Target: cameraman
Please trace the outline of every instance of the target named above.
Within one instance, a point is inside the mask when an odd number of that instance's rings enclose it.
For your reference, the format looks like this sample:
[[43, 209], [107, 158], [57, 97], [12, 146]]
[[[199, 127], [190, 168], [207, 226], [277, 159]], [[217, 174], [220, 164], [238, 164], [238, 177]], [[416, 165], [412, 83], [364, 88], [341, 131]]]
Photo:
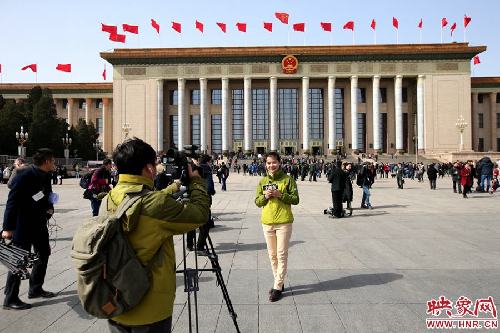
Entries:
[[[210, 196], [210, 207], [212, 203], [212, 196], [216, 193], [213, 180], [212, 167], [211, 165], [212, 159], [209, 155], [202, 155], [199, 160], [193, 159], [193, 162], [202, 169], [202, 176], [206, 183], [207, 191]], [[206, 244], [206, 240], [209, 234], [209, 229], [213, 226], [211, 223], [211, 213], [209, 210], [209, 216], [206, 224], [200, 226], [199, 230], [200, 230], [197, 244], [196, 249], [197, 254], [204, 256], [208, 254], [205, 249]], [[194, 242], [196, 235], [195, 229], [187, 233], [187, 248], [190, 252], [194, 250]]]
[[[12, 181], [4, 214], [2, 238], [13, 239], [14, 245], [28, 251], [33, 247], [39, 258], [33, 266], [29, 282], [28, 298], [50, 298], [55, 296], [53, 292], [46, 291], [42, 288], [46, 273], [49, 258], [51, 251], [49, 243], [49, 235], [47, 227], [47, 219], [52, 216], [54, 209], [50, 199], [52, 192], [50, 172], [55, 169], [55, 161], [53, 152], [49, 149], [41, 148], [33, 155], [33, 166], [18, 169], [16, 177]], [[31, 305], [23, 302], [19, 299], [19, 290], [21, 282], [21, 278], [9, 272], [7, 276], [6, 286], [4, 291], [5, 297], [3, 305], [4, 309], [22, 310], [31, 308]]]
[[123, 229], [138, 257], [144, 265], [151, 267], [151, 287], [140, 303], [133, 309], [108, 321], [110, 331], [115, 333], [130, 332], [171, 332], [173, 306], [176, 287], [176, 269], [173, 235], [181, 234], [194, 229], [207, 222], [209, 211], [209, 198], [204, 181], [197, 171], [193, 171], [188, 165], [189, 182], [188, 191], [190, 198], [189, 202], [179, 202], [173, 199], [171, 194], [179, 189], [178, 183], [174, 183], [161, 191], [153, 191], [153, 181], [156, 175], [156, 153], [150, 145], [137, 138], [133, 138], [117, 146], [113, 154], [113, 159], [120, 175], [117, 186], [110, 191], [105, 206], [110, 212], [116, 209], [128, 193], [137, 193], [146, 189], [151, 191], [140, 199], [126, 212], [123, 222]]

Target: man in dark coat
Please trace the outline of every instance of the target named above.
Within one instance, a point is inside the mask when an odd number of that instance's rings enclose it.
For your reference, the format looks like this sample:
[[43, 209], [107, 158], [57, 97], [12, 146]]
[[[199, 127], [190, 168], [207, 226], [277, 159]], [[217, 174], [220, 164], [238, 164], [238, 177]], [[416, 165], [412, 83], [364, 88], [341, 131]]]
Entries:
[[436, 183], [438, 172], [434, 163], [433, 163], [428, 166], [427, 174], [430, 184], [430, 188], [433, 190], [437, 189], [436, 188]]
[[333, 207], [333, 215], [336, 217], [342, 217], [343, 215], [342, 200], [342, 196], [345, 188], [346, 182], [346, 173], [342, 170], [341, 165], [342, 165], [340, 160], [338, 160], [335, 167], [329, 172], [328, 180], [331, 184], [332, 199]]
[[[53, 152], [48, 149], [39, 149], [33, 157], [33, 165], [19, 170], [16, 177], [13, 181], [6, 205], [4, 216], [2, 238], [12, 239], [14, 245], [28, 251], [33, 247], [35, 252], [39, 255], [39, 260], [34, 264], [29, 282], [28, 298], [36, 298], [41, 297], [46, 298], [55, 297], [54, 293], [46, 291], [42, 288], [44, 281], [50, 252], [49, 237], [47, 225], [47, 220], [54, 214], [51, 181], [51, 172], [56, 167]], [[5, 297], [3, 305], [4, 309], [13, 309], [17, 310], [28, 309], [32, 306], [19, 300], [20, 277], [8, 272], [5, 291]]]
[[[484, 192], [489, 192], [490, 187], [493, 173], [494, 165], [493, 163], [489, 157], [483, 157], [478, 163], [478, 169], [480, 174], [479, 177], [481, 190]], [[486, 181], [486, 186], [485, 184]]]

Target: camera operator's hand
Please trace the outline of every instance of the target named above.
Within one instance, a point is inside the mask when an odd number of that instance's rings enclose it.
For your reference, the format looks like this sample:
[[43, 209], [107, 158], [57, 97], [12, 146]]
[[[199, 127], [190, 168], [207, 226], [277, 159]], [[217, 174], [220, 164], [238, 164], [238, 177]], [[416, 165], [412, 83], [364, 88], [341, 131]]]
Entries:
[[188, 174], [190, 179], [192, 179], [194, 177], [200, 177], [200, 175], [198, 171], [199, 170], [194, 170], [193, 172], [191, 164], [188, 164]]
[[12, 239], [13, 237], [14, 232], [12, 231], [3, 230], [1, 236], [1, 238], [8, 239]]
[[272, 194], [273, 197], [280, 198], [282, 195], [282, 193], [278, 190], [271, 190]]

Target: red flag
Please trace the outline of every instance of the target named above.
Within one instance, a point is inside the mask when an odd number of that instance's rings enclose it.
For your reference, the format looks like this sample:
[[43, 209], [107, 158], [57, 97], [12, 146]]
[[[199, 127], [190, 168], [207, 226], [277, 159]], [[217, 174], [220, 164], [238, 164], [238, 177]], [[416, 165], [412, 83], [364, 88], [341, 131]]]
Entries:
[[172, 21], [172, 30], [173, 28], [176, 32], [181, 33], [181, 28], [182, 30], [181, 23], [176, 22]]
[[372, 21], [370, 27], [374, 30], [376, 30], [376, 23], [375, 19], [372, 19]]
[[65, 72], [71, 72], [71, 64], [59, 64], [56, 66], [56, 70], [62, 71]]
[[221, 22], [216, 22], [217, 26], [221, 29], [222, 32], [226, 33], [226, 24]]
[[398, 19], [394, 17], [393, 16], [392, 23], [393, 27], [396, 29], [398, 29], [399, 25]]
[[471, 17], [469, 17], [466, 15], [464, 15], [464, 21], [463, 19], [464, 24], [464, 28], [468, 28], [467, 27], [471, 21]]
[[29, 69], [30, 69], [34, 72], [37, 72], [37, 64], [32, 64], [25, 66], [20, 70], [24, 70], [22, 71]]
[[441, 22], [442, 28], [446, 26], [447, 26], [448, 22], [446, 18], [442, 18]]
[[475, 56], [474, 56], [473, 60], [473, 64], [476, 65], [481, 63], [480, 60], [479, 56], [477, 55]]
[[304, 32], [305, 30], [305, 23], [295, 23], [297, 24], [293, 24], [293, 30], [295, 31]]
[[241, 32], [246, 32], [246, 27], [247, 27], [246, 23], [241, 23], [240, 22], [236, 23], [236, 25], [237, 29]]
[[106, 80], [106, 67], [104, 67], [104, 69], [102, 73], [103, 80]]
[[116, 33], [116, 34], [111, 33], [109, 36], [109, 39], [112, 41], [116, 42], [125, 43], [126, 39], [126, 35]]
[[153, 19], [151, 19], [151, 26], [156, 30], [159, 35], [160, 32], [160, 25]]
[[264, 22], [263, 25], [264, 25], [264, 29], [269, 30], [267, 31], [272, 32], [273, 26], [272, 28], [272, 23], [268, 22]]
[[117, 32], [117, 26], [107, 25], [101, 23], [101, 31], [110, 33], [110, 34], [114, 33], [115, 35]]
[[332, 30], [332, 24], [329, 22], [320, 22], [320, 24], [323, 30], [329, 32], [333, 31]]
[[423, 27], [423, 19], [421, 18], [419, 23], [418, 24], [418, 28], [422, 29]]
[[138, 34], [139, 32], [139, 27], [136, 25], [123, 24], [122, 27], [124, 32], [130, 32], [128, 33]]
[[354, 21], [348, 21], [343, 27], [343, 29], [349, 29], [353, 31], [354, 31]]
[[276, 12], [275, 15], [276, 18], [280, 21], [285, 24], [288, 24], [289, 19], [289, 15], [288, 13], [280, 12]]
[[453, 36], [453, 33], [457, 26], [456, 21], [451, 27], [451, 36]]
[[196, 19], [195, 25], [197, 30], [198, 30], [203, 33], [204, 27], [203, 23], [202, 23], [197, 20]]

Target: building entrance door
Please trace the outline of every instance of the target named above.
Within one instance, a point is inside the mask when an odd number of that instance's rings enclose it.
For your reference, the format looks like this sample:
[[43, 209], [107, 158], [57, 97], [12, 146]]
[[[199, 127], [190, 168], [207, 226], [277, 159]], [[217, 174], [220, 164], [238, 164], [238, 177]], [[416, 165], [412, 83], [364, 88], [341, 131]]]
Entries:
[[284, 147], [284, 151], [285, 155], [293, 155], [295, 154], [295, 150], [294, 147]]
[[321, 147], [317, 146], [313, 146], [312, 149], [312, 153], [315, 157], [315, 155], [320, 155], [321, 153]]
[[260, 154], [264, 155], [266, 152], [266, 147], [263, 147], [259, 146], [257, 147], [256, 148], [256, 153], [259, 154]]

